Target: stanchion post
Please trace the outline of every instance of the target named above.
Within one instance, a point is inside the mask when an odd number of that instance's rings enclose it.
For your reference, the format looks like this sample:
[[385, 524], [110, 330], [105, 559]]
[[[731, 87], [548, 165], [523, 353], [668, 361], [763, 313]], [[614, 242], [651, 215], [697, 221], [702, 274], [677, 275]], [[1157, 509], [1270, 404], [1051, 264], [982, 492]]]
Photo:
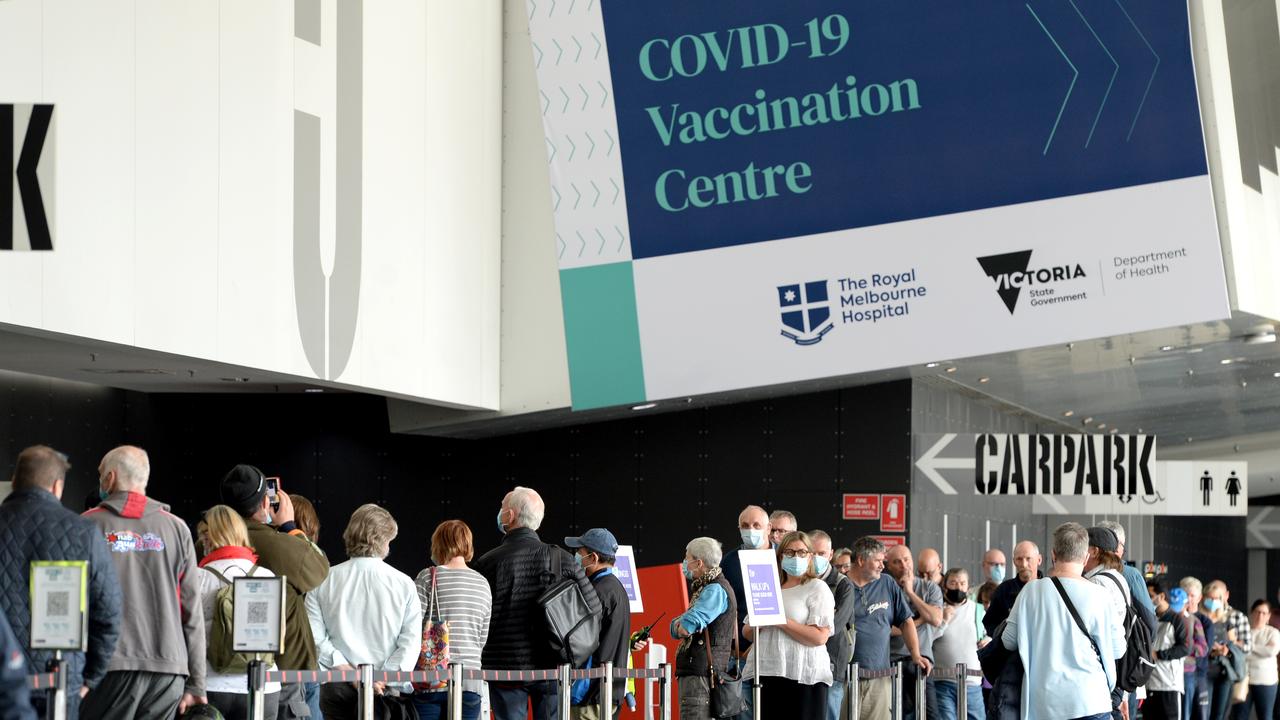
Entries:
[[661, 673], [658, 686], [658, 696], [659, 720], [670, 720], [671, 716], [670, 707], [671, 666], [666, 662], [659, 664], [659, 669]]
[[458, 663], [450, 663], [448, 667], [447, 690], [448, 719], [453, 720], [462, 720], [463, 698], [463, 680], [464, 666]]
[[913, 664], [911, 669], [915, 679], [914, 692], [915, 690], [915, 718], [927, 718], [927, 703], [926, 699], [927, 695], [927, 677], [919, 667]]
[[902, 720], [903, 716], [902, 669], [902, 663], [894, 663], [892, 666], [892, 680], [893, 712], [894, 720]]
[[373, 720], [373, 705], [374, 693], [372, 677], [373, 669], [371, 664], [362, 664], [357, 667], [358, 675], [358, 720]]
[[264, 720], [265, 714], [264, 702], [265, 698], [265, 679], [266, 665], [255, 655], [253, 660], [248, 663], [247, 672], [247, 686], [248, 690], [247, 707], [249, 720]]
[[62, 661], [62, 652], [57, 650], [47, 666], [48, 671], [54, 674], [54, 682], [48, 693], [48, 705], [50, 713], [49, 717], [53, 720], [65, 720], [67, 716], [66, 704], [67, 682], [66, 664]]
[[[752, 680], [752, 714], [753, 720], [762, 720], [761, 711], [761, 680], [760, 675], [759, 652], [752, 651], [751, 654], [753, 658], [754, 670], [754, 676]], [[757, 628], [756, 632], [759, 632]]]
[[963, 663], [958, 663], [956, 667], [957, 679], [956, 691], [957, 695], [957, 719], [960, 720], [967, 718], [967, 666]]
[[571, 665], [566, 663], [559, 666], [559, 685], [558, 689], [559, 709], [559, 718], [569, 718], [571, 711], [571, 681], [570, 677]]
[[613, 665], [612, 661], [606, 661], [603, 666], [604, 670], [604, 677], [600, 680], [599, 693], [600, 704], [599, 717], [603, 720], [607, 720], [613, 717]]
[[860, 670], [859, 663], [851, 659], [849, 670], [849, 682], [847, 683], [849, 700], [848, 705], [849, 711], [848, 720], [859, 720], [860, 714], [860, 699], [859, 674]]

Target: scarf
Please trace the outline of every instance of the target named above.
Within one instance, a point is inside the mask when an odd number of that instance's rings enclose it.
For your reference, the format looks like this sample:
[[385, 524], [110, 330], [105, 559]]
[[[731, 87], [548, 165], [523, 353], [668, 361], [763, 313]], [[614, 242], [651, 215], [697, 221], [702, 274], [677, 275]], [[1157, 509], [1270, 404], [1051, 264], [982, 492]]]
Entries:
[[[696, 603], [700, 595], [705, 588], [716, 581], [722, 575], [722, 571], [721, 567], [717, 566], [707, 572], [701, 577], [694, 580], [692, 584], [692, 588], [693, 592], [690, 601], [690, 606]], [[695, 635], [691, 635], [682, 639], [678, 651], [687, 651], [694, 636]]]
[[257, 563], [258, 557], [250, 548], [239, 546], [226, 546], [215, 549], [199, 561], [198, 566], [203, 568], [209, 563], [220, 560], [233, 559], [242, 559], [250, 561], [252, 563]]

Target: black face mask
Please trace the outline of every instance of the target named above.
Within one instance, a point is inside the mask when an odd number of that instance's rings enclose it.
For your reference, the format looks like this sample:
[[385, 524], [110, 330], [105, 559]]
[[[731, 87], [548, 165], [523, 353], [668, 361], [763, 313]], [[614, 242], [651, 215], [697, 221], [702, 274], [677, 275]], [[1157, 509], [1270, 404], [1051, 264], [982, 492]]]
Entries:
[[962, 604], [967, 598], [967, 594], [958, 589], [947, 589], [944, 594], [947, 601], [953, 604]]

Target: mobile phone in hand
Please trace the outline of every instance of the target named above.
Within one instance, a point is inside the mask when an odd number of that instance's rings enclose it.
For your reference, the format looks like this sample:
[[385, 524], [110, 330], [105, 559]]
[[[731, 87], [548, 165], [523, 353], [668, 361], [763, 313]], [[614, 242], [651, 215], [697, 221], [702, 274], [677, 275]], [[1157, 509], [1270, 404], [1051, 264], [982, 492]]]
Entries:
[[265, 479], [267, 494], [270, 499], [270, 504], [273, 511], [279, 511], [278, 491], [280, 487], [280, 477], [267, 477]]

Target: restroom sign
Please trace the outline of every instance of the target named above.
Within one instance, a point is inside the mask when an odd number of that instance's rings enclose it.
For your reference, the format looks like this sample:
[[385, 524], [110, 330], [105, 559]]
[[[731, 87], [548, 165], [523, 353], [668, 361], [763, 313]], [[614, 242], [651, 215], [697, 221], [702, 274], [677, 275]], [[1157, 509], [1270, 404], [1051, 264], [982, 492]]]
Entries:
[[906, 496], [902, 494], [886, 494], [881, 496], [880, 521], [880, 531], [886, 533], [900, 533], [906, 531]]

